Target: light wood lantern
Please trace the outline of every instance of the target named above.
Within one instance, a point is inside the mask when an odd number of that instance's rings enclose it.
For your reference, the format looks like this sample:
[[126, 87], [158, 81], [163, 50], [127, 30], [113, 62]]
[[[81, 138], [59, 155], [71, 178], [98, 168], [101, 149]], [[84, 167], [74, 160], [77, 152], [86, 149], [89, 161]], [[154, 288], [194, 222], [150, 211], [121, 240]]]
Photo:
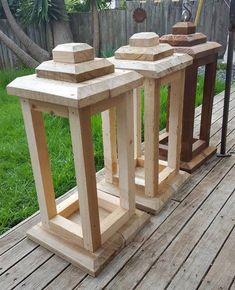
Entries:
[[[144, 153], [141, 148], [142, 144], [141, 135], [141, 86], [134, 91], [134, 135], [135, 155], [134, 159], [135, 167], [136, 203], [137, 207], [152, 213], [156, 213], [165, 203], [180, 187], [189, 178], [189, 174], [179, 170], [181, 137], [182, 112], [185, 68], [192, 63], [192, 58], [185, 54], [174, 54], [171, 46], [167, 44], [159, 44], [159, 36], [155, 33], [137, 33], [132, 36], [129, 41], [129, 45], [122, 47], [116, 51], [115, 57], [108, 59], [114, 64], [116, 68], [133, 70], [141, 73], [144, 77], [144, 134], [145, 138]], [[105, 151], [105, 167], [106, 171], [105, 180], [101, 181], [98, 186], [102, 190], [111, 192], [115, 195], [119, 195], [114, 186], [119, 182], [120, 175], [117, 164], [117, 157], [115, 121], [115, 111], [112, 109], [102, 114], [103, 122], [103, 132]], [[159, 160], [159, 128], [160, 106], [160, 89], [162, 85], [167, 85], [171, 84], [171, 90], [172, 106], [170, 107], [169, 138], [169, 153], [167, 162]]]
[[[193, 64], [186, 68], [185, 88], [184, 97], [182, 134], [181, 155], [181, 169], [190, 173], [194, 171], [216, 152], [216, 147], [210, 146], [210, 132], [215, 83], [218, 52], [221, 47], [221, 45], [215, 42], [207, 42], [207, 37], [201, 33], [196, 33], [196, 28], [194, 24], [190, 22], [180, 22], [173, 26], [173, 32], [174, 33], [160, 37], [160, 43], [167, 43], [173, 46], [176, 53], [186, 53], [193, 57]], [[200, 133], [199, 137], [194, 136], [194, 127], [195, 107], [197, 83], [198, 68], [205, 65], [205, 76], [201, 118]], [[161, 139], [160, 150], [160, 154], [163, 159], [168, 155], [168, 133]]]
[[[21, 98], [22, 107], [35, 181], [41, 217], [41, 222], [28, 231], [28, 236], [33, 240], [94, 276], [98, 273], [110, 259], [126, 245], [149, 219], [149, 215], [145, 213], [135, 209], [134, 174], [133, 158], [134, 154], [133, 139], [133, 106], [133, 89], [143, 83], [142, 76], [135, 72], [115, 70], [113, 65], [107, 59], [94, 59], [94, 49], [86, 44], [74, 43], [57, 46], [53, 51], [53, 60], [42, 63], [36, 70], [37, 74], [29, 76], [18, 78], [8, 86], [8, 92]], [[44, 112], [58, 115], [69, 119], [76, 175], [77, 185], [63, 202], [56, 206], [55, 196], [51, 174], [42, 113]], [[97, 189], [91, 129], [91, 115], [113, 108], [117, 111], [117, 144], [119, 152], [118, 164], [119, 168], [119, 185], [115, 188], [119, 193], [120, 199]], [[101, 179], [101, 172], [96, 178]]]

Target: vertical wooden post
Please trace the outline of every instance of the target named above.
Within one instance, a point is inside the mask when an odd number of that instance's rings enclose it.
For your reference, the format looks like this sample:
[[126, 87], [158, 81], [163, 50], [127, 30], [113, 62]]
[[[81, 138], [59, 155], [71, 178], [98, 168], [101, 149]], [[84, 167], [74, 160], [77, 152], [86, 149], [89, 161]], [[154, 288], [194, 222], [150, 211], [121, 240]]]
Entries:
[[78, 189], [81, 220], [84, 243], [84, 247], [88, 250], [94, 252], [101, 246], [100, 223], [99, 218], [98, 203], [96, 183], [95, 167], [93, 149], [90, 114], [88, 109], [79, 110], [73, 108], [69, 108], [69, 118], [72, 141], [76, 175]]
[[167, 104], [167, 121], [166, 128], [166, 132], [169, 132], [169, 121], [170, 111], [170, 107], [171, 103], [170, 102], [171, 90], [171, 86], [169, 83], [168, 87], [168, 91]]
[[134, 89], [133, 101], [134, 99], [133, 107], [134, 105], [134, 158], [136, 159], [140, 157], [141, 157], [141, 146], [142, 142], [141, 133], [141, 94], [141, 89], [140, 87], [136, 89]]
[[181, 142], [182, 126], [183, 106], [184, 88], [185, 70], [180, 70], [182, 71], [177, 72], [178, 78], [171, 83], [171, 97], [170, 95], [171, 103], [169, 115], [169, 123], [168, 156], [168, 166], [173, 169], [174, 169], [178, 172], [180, 168], [180, 160]]
[[126, 93], [120, 105], [118, 105], [116, 109], [117, 113], [117, 137], [118, 151], [120, 154], [118, 155], [119, 171], [119, 177], [120, 199], [120, 203], [121, 207], [129, 211], [130, 216], [134, 215], [135, 209], [135, 198], [134, 169], [134, 153], [133, 144], [134, 140], [133, 125], [133, 94], [131, 90], [130, 92]]
[[201, 118], [200, 135], [200, 139], [206, 142], [207, 146], [209, 146], [210, 132], [212, 114], [214, 95], [215, 82], [216, 78], [217, 58], [217, 54], [216, 56], [216, 60], [212, 63], [210, 63], [206, 65], [205, 76], [204, 89], [202, 107]]
[[144, 123], [145, 139], [145, 194], [147, 196], [154, 197], [158, 191], [159, 160], [159, 125], [160, 103], [160, 81], [152, 79], [145, 79], [144, 84], [144, 89], [145, 95], [144, 99], [145, 105]]
[[55, 197], [48, 154], [45, 131], [42, 113], [37, 111], [31, 110], [29, 100], [21, 100], [23, 115], [31, 159], [36, 188], [37, 192], [42, 224], [47, 227], [50, 219], [56, 216], [57, 212], [56, 210]]
[[183, 120], [182, 137], [181, 160], [187, 162], [191, 161], [192, 157], [193, 134], [194, 128], [195, 105], [196, 92], [197, 80], [197, 66], [193, 65], [189, 66], [191, 67], [186, 68], [185, 83], [184, 103], [183, 108]]
[[104, 157], [105, 177], [106, 181], [112, 183], [113, 181], [113, 177], [117, 172], [117, 148], [116, 141], [117, 143], [116, 136], [116, 112], [115, 108], [110, 108], [109, 110], [102, 112], [102, 130], [104, 153]]

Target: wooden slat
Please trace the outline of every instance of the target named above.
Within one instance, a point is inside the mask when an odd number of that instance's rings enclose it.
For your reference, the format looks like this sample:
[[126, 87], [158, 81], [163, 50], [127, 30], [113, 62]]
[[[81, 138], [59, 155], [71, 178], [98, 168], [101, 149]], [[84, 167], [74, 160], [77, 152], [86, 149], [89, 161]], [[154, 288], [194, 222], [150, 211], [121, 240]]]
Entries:
[[216, 78], [217, 58], [215, 62], [206, 65], [205, 76], [204, 88], [203, 97], [202, 110], [201, 117], [200, 138], [200, 139], [205, 141], [208, 146], [209, 146], [210, 129], [211, 124], [212, 112], [213, 102], [215, 83]]
[[189, 66], [191, 67], [186, 68], [185, 81], [184, 99], [183, 112], [182, 136], [182, 138], [181, 160], [187, 162], [191, 160], [192, 158], [192, 154], [193, 132], [194, 125], [195, 103], [196, 92], [197, 78], [197, 67], [193, 65]]
[[[196, 213], [178, 235], [156, 263], [153, 264], [150, 270], [138, 286], [138, 289], [152, 289], [157, 282], [159, 289], [163, 289], [170, 283], [169, 289], [195, 289], [197, 285], [190, 282], [196, 277], [195, 280], [200, 281], [199, 275], [195, 276], [195, 273], [205, 273], [207, 268], [205, 260], [209, 255], [209, 251], [214, 253], [218, 251], [218, 248], [214, 247], [216, 242], [218, 246], [223, 243], [223, 239], [226, 239], [226, 233], [229, 233], [233, 224], [234, 224], [231, 219], [234, 215], [233, 210], [235, 207], [235, 195], [232, 196], [231, 200], [228, 198], [233, 194], [235, 187], [235, 168], [233, 168], [225, 177], [200, 208], [198, 208]], [[184, 261], [195, 247], [201, 238], [206, 241], [203, 245], [204, 247], [199, 250], [196, 250], [194, 257], [185, 262], [185, 267], [181, 266]], [[207, 227], [213, 227], [213, 233], [214, 232], [220, 232], [221, 240], [218, 233], [217, 238], [209, 241], [202, 236], [206, 230], [211, 232], [212, 229]], [[225, 222], [227, 226], [227, 232], [223, 225], [218, 228], [209, 225], [221, 210], [220, 217], [216, 219], [221, 223]], [[224, 218], [221, 222], [221, 217], [226, 211], [229, 212], [226, 219]], [[203, 251], [206, 255], [201, 255]], [[195, 259], [199, 262], [196, 264]], [[191, 266], [191, 270], [187, 269]], [[177, 275], [173, 278], [175, 274]]]
[[191, 193], [177, 208], [166, 221], [150, 238], [144, 245], [141, 251], [134, 255], [116, 276], [108, 285], [107, 289], [115, 289], [121, 283], [123, 288], [130, 289], [138, 284], [152, 265], [155, 262], [168, 246], [174, 238], [183, 228], [185, 224], [192, 216], [196, 212], [198, 207], [206, 200], [211, 193], [220, 183], [223, 177], [224, 177], [234, 164], [234, 161], [230, 159], [223, 159], [219, 166], [216, 166]]
[[[55, 255], [54, 255], [42, 265], [28, 277], [25, 279], [18, 285], [13, 289], [41, 289], [49, 283], [50, 283], [53, 278], [66, 268], [69, 264], [68, 262]], [[59, 286], [61, 290], [62, 289], [61, 287], [61, 283]], [[77, 270], [77, 274], [79, 274], [79, 270]], [[49, 271], [50, 275], [47, 275]], [[58, 289], [58, 284], [57, 287]]]
[[144, 123], [144, 139], [146, 140], [145, 145], [145, 195], [150, 197], [154, 197], [158, 192], [158, 175], [159, 171], [158, 166], [158, 159], [159, 128], [160, 101], [160, 84], [158, 80], [150, 79], [145, 79], [144, 84], [144, 90], [145, 94], [144, 101], [145, 106]]
[[83, 234], [81, 225], [67, 219], [61, 216], [57, 215], [57, 216], [50, 220], [50, 229], [58, 235], [59, 237], [63, 238], [76, 245], [78, 245], [82, 247], [84, 246], [83, 238]]
[[24, 239], [12, 248], [11, 251], [8, 251], [1, 255], [0, 260], [0, 276], [16, 263], [38, 247], [38, 245], [32, 241], [27, 239]]
[[42, 113], [32, 110], [29, 101], [23, 99], [21, 102], [22, 106], [24, 120], [28, 142], [35, 183], [38, 199], [41, 216], [42, 223], [46, 226], [48, 226], [49, 220], [55, 216], [57, 212], [56, 211], [55, 197], [52, 178], [51, 175], [50, 164], [48, 154], [45, 132]]
[[[204, 275], [208, 270], [220, 249], [223, 245], [235, 225], [234, 221], [235, 215], [235, 194], [233, 194], [224, 207], [218, 214], [216, 218], [213, 222], [196, 247], [181, 267], [179, 271], [170, 284], [168, 289], [182, 289], [182, 285], [187, 288], [190, 289], [196, 288], [200, 283]], [[234, 277], [230, 277], [230, 284], [232, 281]], [[234, 169], [233, 175], [235, 171]]]
[[108, 240], [111, 237], [129, 220], [130, 216], [128, 210], [126, 210], [122, 208], [119, 207], [104, 219], [101, 224], [101, 236], [102, 244]]
[[232, 282], [235, 274], [234, 272], [235, 250], [234, 252], [235, 246], [235, 231], [234, 228], [232, 232], [228, 237], [228, 238], [226, 242], [219, 253], [209, 271], [204, 278], [202, 283], [199, 288], [201, 290], [205, 289], [212, 290], [217, 288], [218, 289], [228, 289]]
[[90, 116], [88, 111], [80, 111], [70, 108], [69, 109], [69, 118], [73, 149], [77, 183], [80, 206], [81, 223], [82, 227], [84, 246], [87, 250], [93, 251], [97, 250], [101, 245], [100, 226], [99, 220], [98, 203], [96, 184], [94, 159]]
[[132, 90], [125, 95], [121, 104], [116, 107], [117, 117], [117, 134], [118, 152], [122, 153], [118, 155], [119, 173], [120, 202], [120, 206], [124, 209], [128, 210], [131, 217], [135, 211], [134, 173], [134, 149], [133, 144], [134, 140], [133, 125], [133, 95]]
[[104, 159], [105, 177], [106, 181], [112, 183], [113, 181], [113, 175], [117, 174], [117, 153], [116, 122], [116, 111], [115, 107], [113, 107], [108, 110], [102, 112], [102, 130], [104, 154]]
[[168, 166], [171, 168], [176, 170], [176, 173], [178, 173], [180, 166], [181, 139], [182, 129], [183, 106], [184, 88], [185, 70], [181, 70], [183, 71], [178, 72], [176, 80], [171, 83], [170, 98], [171, 103], [169, 109], [169, 126], [168, 149]]
[[[63, 270], [65, 271], [60, 272], [58, 271], [55, 275], [51, 275], [51, 282], [45, 289], [49, 290], [53, 290], [57, 288], [59, 284], [61, 289], [72, 289], [77, 286], [77, 285], [86, 275], [85, 273], [78, 268], [72, 265], [70, 265]], [[45, 286], [42, 280], [37, 279], [37, 278], [36, 274], [34, 280], [38, 280], [39, 287], [42, 289]], [[52, 260], [53, 263], [49, 266], [52, 267], [56, 267], [57, 262], [53, 261]], [[39, 271], [35, 272], [36, 273]]]
[[34, 251], [29, 255], [27, 256], [18, 263], [9, 269], [0, 277], [0, 289], [11, 289], [15, 286], [17, 285], [28, 276], [32, 273], [40, 266], [44, 264], [53, 254], [47, 250], [40, 246]]
[[141, 133], [142, 122], [141, 117], [141, 89], [140, 87], [136, 89], [134, 89], [133, 96], [134, 117], [134, 158], [136, 159], [141, 156], [141, 146], [142, 142]]

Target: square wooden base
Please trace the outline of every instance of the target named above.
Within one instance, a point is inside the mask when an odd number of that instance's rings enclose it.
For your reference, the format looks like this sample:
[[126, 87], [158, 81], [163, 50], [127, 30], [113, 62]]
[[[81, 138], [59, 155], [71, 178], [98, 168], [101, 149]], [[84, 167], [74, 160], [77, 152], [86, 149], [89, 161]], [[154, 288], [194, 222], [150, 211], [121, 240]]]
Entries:
[[189, 173], [192, 173], [197, 169], [210, 158], [216, 153], [217, 149], [217, 148], [213, 146], [209, 146], [196, 155], [190, 162], [185, 162], [181, 161], [180, 166], [181, 169]]
[[[179, 171], [179, 173], [175, 175], [171, 176], [170, 180], [164, 183], [164, 185], [160, 187], [158, 194], [154, 197], [149, 197], [144, 194], [143, 189], [139, 185], [136, 185], [136, 207], [147, 212], [152, 214], [156, 214], [165, 204], [180, 188], [190, 177], [188, 173], [183, 171]], [[119, 191], [117, 190], [117, 186], [107, 182], [103, 178], [97, 185], [98, 189], [113, 195], [115, 196], [119, 196]], [[136, 171], [136, 175], [139, 174], [140, 168], [138, 167]], [[139, 176], [137, 176], [138, 180], [139, 182]]]
[[[76, 244], [72, 239], [66, 239], [51, 229], [46, 228], [40, 223], [35, 226], [27, 232], [27, 236], [34, 241], [44, 247], [93, 276], [96, 276], [113, 257], [118, 253], [129, 243], [145, 224], [149, 220], [150, 216], [144, 212], [136, 210], [135, 214], [119, 229], [106, 241], [102, 245], [100, 249], [93, 253]], [[98, 194], [99, 198], [104, 202], [111, 203], [109, 202], [116, 198], [118, 204], [119, 199], [99, 191]], [[80, 218], [78, 212], [71, 215], [70, 221], [79, 223]], [[99, 208], [100, 210], [100, 221], [104, 220], [107, 216], [107, 211]]]
[[[216, 153], [217, 149], [213, 146], [207, 146], [206, 142], [202, 140], [194, 138], [193, 140], [192, 153], [193, 158], [189, 162], [183, 161], [180, 162], [180, 169], [189, 173], [192, 173], [197, 169], [205, 162]], [[168, 132], [166, 132], [161, 134], [159, 138], [160, 142], [159, 145], [159, 149], [160, 159], [163, 160], [167, 160], [168, 148], [168, 136], [169, 136]]]

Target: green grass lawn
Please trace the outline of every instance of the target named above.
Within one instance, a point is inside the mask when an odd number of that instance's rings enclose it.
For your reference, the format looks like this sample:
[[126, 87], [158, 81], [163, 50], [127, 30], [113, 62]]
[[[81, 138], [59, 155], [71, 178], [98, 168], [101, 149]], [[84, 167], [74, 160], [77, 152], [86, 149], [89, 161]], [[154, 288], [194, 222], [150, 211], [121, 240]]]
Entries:
[[[27, 143], [22, 116], [19, 100], [17, 97], [9, 97], [6, 92], [6, 85], [17, 77], [32, 73], [30, 69], [23, 69], [16, 71], [0, 71], [0, 185], [0, 235], [38, 210], [38, 206]], [[70, 189], [75, 185], [74, 167], [72, 157], [71, 137], [70, 139], [68, 120], [53, 116], [46, 115], [45, 118], [49, 151], [56, 196], [58, 197]], [[103, 167], [103, 151], [102, 146], [101, 123], [100, 115], [93, 116], [92, 123], [96, 167], [97, 171]], [[166, 99], [167, 93], [167, 88], [162, 88], [161, 111], [160, 127], [165, 128], [167, 103]], [[197, 100], [196, 105], [200, 104], [202, 99], [203, 77], [199, 77], [198, 81]], [[223, 82], [217, 82], [216, 87], [216, 94], [220, 92], [225, 88]]]

